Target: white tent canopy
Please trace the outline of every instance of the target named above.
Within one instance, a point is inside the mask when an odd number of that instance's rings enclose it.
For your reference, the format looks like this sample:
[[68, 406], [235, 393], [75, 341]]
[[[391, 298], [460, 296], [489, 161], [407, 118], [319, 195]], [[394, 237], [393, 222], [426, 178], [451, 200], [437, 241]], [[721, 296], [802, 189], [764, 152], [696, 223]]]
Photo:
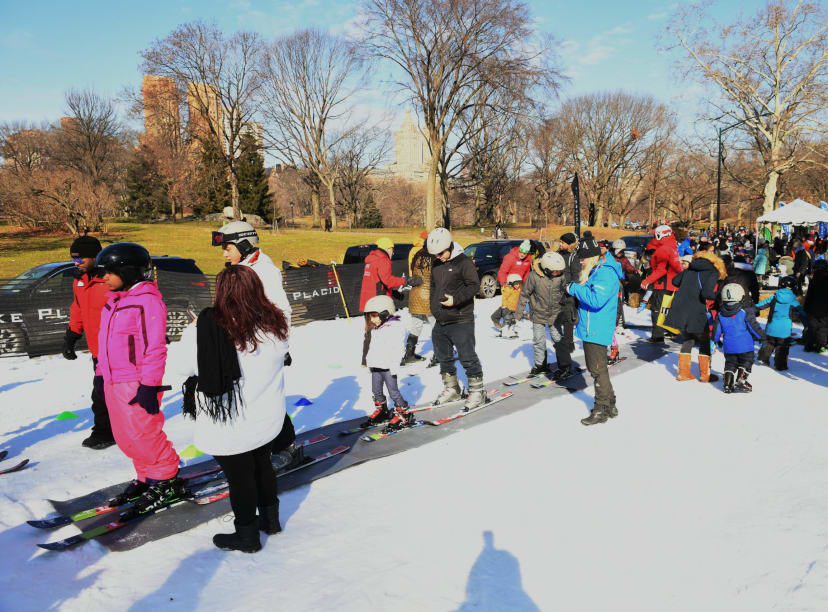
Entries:
[[812, 225], [820, 222], [824, 222], [828, 223], [828, 210], [824, 210], [804, 201], [800, 199], [797, 199], [769, 213], [758, 218], [756, 222], [799, 225]]

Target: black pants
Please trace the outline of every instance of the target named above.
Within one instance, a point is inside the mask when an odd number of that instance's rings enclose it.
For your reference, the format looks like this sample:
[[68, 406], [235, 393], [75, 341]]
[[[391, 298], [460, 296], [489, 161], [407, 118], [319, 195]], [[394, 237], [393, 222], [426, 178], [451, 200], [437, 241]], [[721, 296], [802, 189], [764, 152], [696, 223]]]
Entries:
[[[101, 439], [114, 440], [108, 410], [105, 402], [105, 398], [98, 395], [95, 391], [94, 386], [91, 395], [93, 417], [94, 419], [93, 426], [91, 432], [94, 436]], [[93, 358], [93, 376], [97, 363], [97, 358]]]
[[657, 325], [657, 321], [661, 308], [663, 299], [669, 292], [662, 289], [654, 289], [649, 301], [651, 311], [652, 333], [652, 339], [663, 339], [665, 335], [665, 330]]
[[683, 353], [691, 353], [694, 346], [698, 343], [699, 349], [699, 354], [709, 356], [711, 355], [709, 332], [708, 326], [700, 333], [692, 333], [684, 331], [682, 333], [683, 343], [680, 352]]
[[556, 319], [555, 324], [564, 339], [562, 341], [570, 353], [575, 351], [574, 336], [575, 320], [571, 313], [572, 306], [566, 302], [563, 306], [562, 311]]
[[291, 419], [287, 413], [286, 413], [282, 428], [280, 432], [273, 442], [272, 447], [272, 452], [277, 453], [285, 449], [289, 446], [294, 443], [296, 436], [294, 427]]
[[267, 507], [277, 504], [277, 486], [276, 475], [271, 462], [271, 449], [274, 443], [270, 442], [256, 449], [235, 455], [222, 456], [214, 455], [214, 457], [224, 471], [229, 487], [231, 507], [235, 516], [235, 526], [252, 524], [256, 519], [257, 507]]
[[594, 402], [594, 408], [607, 408], [616, 406], [616, 397], [610, 379], [608, 371], [608, 364], [607, 347], [604, 345], [588, 342], [583, 343], [586, 366], [594, 382], [595, 397]]
[[813, 315], [809, 317], [808, 328], [808, 345], [815, 350], [828, 347], [828, 316], [818, 317]]
[[754, 362], [754, 355], [753, 351], [743, 353], [725, 353], [725, 372], [730, 372], [736, 375], [738, 368], [743, 368], [749, 374], [752, 370], [752, 366]]
[[454, 355], [454, 348], [456, 347], [460, 361], [464, 368], [468, 377], [482, 377], [482, 366], [476, 353], [475, 346], [474, 322], [445, 324], [437, 322], [432, 329], [432, 340], [436, 358], [440, 365], [441, 374], [456, 375], [456, 369]]
[[762, 346], [759, 351], [758, 360], [769, 365], [771, 355], [775, 352], [774, 359], [774, 367], [778, 370], [787, 368], [787, 362], [789, 350], [790, 338], [783, 338], [767, 336]]

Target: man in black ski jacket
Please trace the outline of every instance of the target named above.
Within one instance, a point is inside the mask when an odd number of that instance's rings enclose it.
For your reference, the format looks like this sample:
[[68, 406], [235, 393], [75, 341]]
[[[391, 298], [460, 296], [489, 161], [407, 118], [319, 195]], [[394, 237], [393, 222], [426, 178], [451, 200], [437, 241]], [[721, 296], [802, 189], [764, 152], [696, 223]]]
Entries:
[[[560, 237], [559, 253], [563, 258], [566, 265], [564, 272], [564, 287], [571, 282], [578, 282], [581, 271], [580, 260], [577, 256], [578, 238], [574, 233], [568, 232]], [[574, 328], [578, 318], [578, 304], [577, 299], [565, 293], [563, 305], [555, 325], [562, 330], [563, 340], [571, 354], [575, 349], [574, 338]]]
[[428, 252], [435, 257], [430, 278], [430, 307], [435, 320], [432, 336], [435, 354], [440, 366], [444, 389], [436, 400], [440, 404], [455, 401], [462, 396], [457, 378], [454, 354], [455, 347], [468, 378], [469, 394], [464, 408], [472, 409], [486, 402], [486, 396], [483, 381], [482, 367], [475, 350], [474, 319], [474, 298], [479, 290], [479, 277], [473, 262], [453, 240], [450, 232], [444, 228], [435, 228], [425, 241]]

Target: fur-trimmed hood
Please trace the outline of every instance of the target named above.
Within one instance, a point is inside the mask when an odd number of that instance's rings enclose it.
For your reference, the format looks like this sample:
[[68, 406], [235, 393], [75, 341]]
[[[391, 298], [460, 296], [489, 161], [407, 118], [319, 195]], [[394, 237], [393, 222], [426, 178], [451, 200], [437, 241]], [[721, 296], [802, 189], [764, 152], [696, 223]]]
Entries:
[[725, 279], [727, 275], [726, 267], [722, 259], [713, 253], [708, 251], [701, 251], [694, 254], [694, 259], [700, 258], [708, 261], [715, 266], [719, 276], [719, 280]]

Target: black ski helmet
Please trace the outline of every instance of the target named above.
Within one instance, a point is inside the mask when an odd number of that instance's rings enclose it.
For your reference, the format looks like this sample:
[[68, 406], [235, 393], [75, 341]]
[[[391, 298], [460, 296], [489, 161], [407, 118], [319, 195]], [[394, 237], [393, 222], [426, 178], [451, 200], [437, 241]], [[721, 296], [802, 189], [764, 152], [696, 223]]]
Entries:
[[105, 271], [115, 274], [121, 278], [126, 288], [145, 280], [152, 280], [152, 262], [148, 250], [139, 244], [130, 242], [120, 242], [111, 245], [103, 249], [96, 257], [96, 265]]
[[788, 275], [781, 278], [779, 282], [779, 288], [786, 288], [791, 289], [795, 293], [797, 293], [799, 289], [799, 282], [795, 276]]

